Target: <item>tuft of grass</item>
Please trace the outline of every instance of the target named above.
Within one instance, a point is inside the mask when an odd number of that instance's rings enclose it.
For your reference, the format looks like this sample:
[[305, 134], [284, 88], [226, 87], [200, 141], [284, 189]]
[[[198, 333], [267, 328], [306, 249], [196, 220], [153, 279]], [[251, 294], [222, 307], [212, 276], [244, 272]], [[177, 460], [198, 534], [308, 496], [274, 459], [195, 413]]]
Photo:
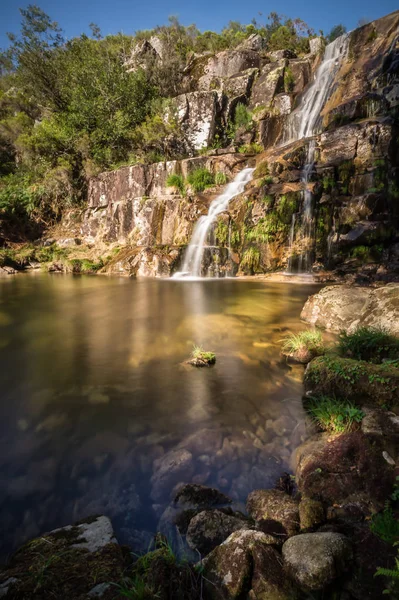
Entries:
[[172, 174], [167, 177], [166, 185], [169, 187], [173, 187], [179, 191], [181, 195], [185, 195], [185, 184], [183, 176], [178, 174]]
[[205, 168], [198, 168], [188, 174], [187, 181], [191, 186], [196, 193], [204, 191], [207, 187], [211, 187], [215, 182], [215, 178], [213, 174], [209, 170]]
[[360, 409], [349, 402], [338, 399], [333, 396], [310, 397], [306, 402], [305, 406], [312, 418], [319, 426], [323, 430], [335, 433], [343, 433], [352, 430], [362, 421], [364, 414]]
[[339, 337], [338, 347], [341, 355], [349, 358], [353, 358], [357, 360], [362, 360], [378, 364], [387, 359], [394, 360], [399, 359], [399, 339], [393, 336], [382, 328], [360, 327], [353, 332], [349, 334], [343, 330]]
[[321, 332], [315, 329], [308, 329], [296, 334], [291, 334], [285, 338], [282, 348], [283, 352], [293, 354], [299, 352], [308, 351], [317, 356], [324, 354], [325, 348]]
[[223, 185], [227, 184], [228, 180], [228, 179], [227, 175], [223, 172], [220, 171], [215, 174], [215, 184], [218, 185]]
[[199, 346], [195, 345], [192, 352], [192, 358], [196, 360], [200, 360], [209, 364], [214, 364], [216, 361], [216, 354], [213, 352], [209, 351], [205, 351]]
[[262, 186], [266, 186], [272, 184], [274, 180], [272, 176], [268, 175], [262, 179], [261, 184]]
[[236, 107], [234, 118], [234, 124], [236, 129], [243, 127], [248, 131], [249, 131], [253, 128], [253, 124], [252, 115], [248, 108], [242, 103], [238, 103]]
[[127, 598], [131, 600], [154, 600], [160, 597], [160, 593], [155, 591], [155, 589], [150, 585], [141, 577], [141, 576], [137, 575], [132, 579], [128, 578], [123, 579], [121, 584], [117, 584], [116, 586], [118, 589], [119, 593], [122, 597]]

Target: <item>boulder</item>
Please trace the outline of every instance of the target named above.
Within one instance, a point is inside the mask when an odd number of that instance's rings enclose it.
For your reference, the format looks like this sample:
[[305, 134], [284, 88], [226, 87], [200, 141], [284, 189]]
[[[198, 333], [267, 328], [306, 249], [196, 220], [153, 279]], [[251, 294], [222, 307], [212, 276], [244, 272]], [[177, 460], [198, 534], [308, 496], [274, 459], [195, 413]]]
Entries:
[[256, 490], [250, 493], [247, 499], [246, 507], [249, 515], [264, 527], [266, 522], [268, 532], [278, 534], [293, 535], [299, 531], [299, 511], [298, 504], [291, 496], [280, 490], [273, 489], [271, 490]]
[[343, 535], [331, 532], [318, 532], [316, 533], [302, 534], [292, 537], [284, 543], [282, 551], [285, 564], [290, 573], [304, 591], [310, 591], [321, 590], [326, 587], [335, 579], [344, 573], [350, 566], [353, 556], [351, 542]]
[[378, 439], [366, 436], [359, 431], [355, 431], [331, 437], [327, 434], [320, 434], [313, 437], [299, 447], [296, 454], [297, 461], [296, 478], [299, 491], [306, 497], [321, 501], [327, 506], [350, 506], [359, 513], [366, 515], [381, 509], [392, 488], [394, 476], [394, 469], [385, 460], [383, 456], [384, 447]]
[[218, 510], [206, 510], [197, 514], [190, 522], [187, 531], [186, 538], [189, 545], [193, 550], [197, 550], [204, 556], [208, 554], [217, 546], [226, 540], [235, 531], [248, 528], [248, 522], [244, 517], [240, 518], [232, 515], [226, 514]]
[[274, 538], [258, 531], [244, 529], [233, 533], [221, 545], [217, 547], [202, 561], [205, 586], [210, 600], [217, 600], [223, 599], [228, 600], [239, 599], [251, 590], [251, 579], [254, 548], [268, 546], [274, 543]]
[[337, 332], [342, 330], [353, 331], [359, 326], [382, 327], [394, 335], [399, 335], [399, 283], [392, 283], [376, 289], [348, 286], [328, 286], [309, 298], [302, 309], [301, 318], [313, 325]]
[[189, 145], [192, 150], [199, 150], [211, 144], [215, 133], [218, 110], [218, 97], [216, 91], [196, 91], [176, 97], [174, 101], [178, 112], [178, 119]]
[[207, 63], [203, 66], [203, 74], [198, 81], [198, 90], [209, 90], [212, 80], [216, 77], [230, 77], [245, 70], [253, 68], [259, 68], [260, 64], [260, 57], [257, 51], [245, 49], [238, 49], [231, 51], [223, 51], [208, 59]]
[[161, 460], [151, 479], [152, 486], [151, 497], [156, 502], [166, 498], [173, 486], [182, 481], [190, 480], [194, 472], [193, 455], [186, 449], [181, 448], [173, 450], [166, 454]]
[[254, 547], [252, 551], [253, 563], [253, 573], [252, 577], [251, 590], [248, 596], [248, 600], [296, 600], [299, 596], [298, 591], [286, 572], [281, 555], [276, 551], [273, 547], [259, 544]]

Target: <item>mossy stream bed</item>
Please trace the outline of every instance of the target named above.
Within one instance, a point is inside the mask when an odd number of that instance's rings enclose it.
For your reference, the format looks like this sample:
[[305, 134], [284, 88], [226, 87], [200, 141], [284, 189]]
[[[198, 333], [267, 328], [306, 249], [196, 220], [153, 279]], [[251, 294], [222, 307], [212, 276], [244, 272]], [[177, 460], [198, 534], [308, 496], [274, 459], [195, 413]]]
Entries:
[[[212, 281], [131, 280], [124, 278], [37, 274], [5, 278], [0, 281], [0, 428], [1, 432], [0, 495], [1, 554], [3, 559], [21, 543], [44, 532], [95, 514], [105, 514], [111, 518], [119, 541], [134, 546], [143, 531], [154, 533], [174, 487], [185, 480], [214, 486], [231, 496], [239, 509], [253, 488], [272, 487], [279, 476], [291, 469], [292, 453], [306, 435], [302, 401], [304, 367], [290, 364], [280, 355], [282, 337], [303, 328], [299, 316], [305, 300], [321, 286], [228, 280]], [[217, 353], [216, 365], [206, 369], [196, 369], [185, 363], [195, 344]]]

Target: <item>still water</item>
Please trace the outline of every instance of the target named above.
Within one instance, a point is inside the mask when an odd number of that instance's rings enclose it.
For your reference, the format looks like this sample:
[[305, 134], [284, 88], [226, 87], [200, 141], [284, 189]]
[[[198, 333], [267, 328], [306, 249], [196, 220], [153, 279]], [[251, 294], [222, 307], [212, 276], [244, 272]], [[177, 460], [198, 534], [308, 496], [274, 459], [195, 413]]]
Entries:
[[[3, 559], [20, 543], [43, 532], [93, 514], [107, 514], [112, 520], [120, 543], [138, 544], [142, 531], [154, 532], [175, 485], [185, 480], [215, 486], [232, 496], [239, 507], [253, 488], [271, 487], [279, 476], [289, 469], [293, 451], [306, 435], [301, 402], [303, 367], [287, 365], [279, 352], [283, 335], [303, 328], [298, 316], [308, 295], [320, 289], [316, 285], [228, 280], [211, 281], [147, 280], [39, 274], [0, 279], [0, 445], [0, 552]], [[213, 368], [197, 369], [184, 363], [195, 344], [216, 352], [217, 362]]]

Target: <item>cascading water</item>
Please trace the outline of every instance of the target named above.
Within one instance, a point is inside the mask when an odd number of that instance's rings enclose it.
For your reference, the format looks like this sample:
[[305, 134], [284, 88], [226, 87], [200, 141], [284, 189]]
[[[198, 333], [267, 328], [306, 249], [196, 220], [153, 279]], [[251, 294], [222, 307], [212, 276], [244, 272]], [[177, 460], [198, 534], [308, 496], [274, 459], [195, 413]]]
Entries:
[[246, 168], [238, 173], [233, 182], [229, 183], [224, 192], [212, 201], [207, 215], [200, 217], [195, 226], [191, 240], [186, 252], [183, 264], [182, 270], [174, 275], [175, 278], [187, 277], [200, 278], [202, 275], [202, 260], [208, 237], [211, 228], [215, 221], [217, 216], [226, 210], [231, 199], [243, 192], [246, 185], [252, 178], [254, 168]]
[[[336, 75], [348, 50], [349, 36], [345, 34], [337, 39], [326, 47], [323, 60], [316, 72], [314, 80], [303, 96], [300, 106], [288, 117], [283, 136], [283, 145], [287, 144], [303, 138], [311, 137], [319, 133], [322, 120], [322, 111], [332, 92]], [[303, 249], [298, 258], [298, 273], [310, 271], [313, 260], [313, 250], [315, 234], [313, 195], [309, 185], [314, 168], [316, 147], [315, 140], [311, 140], [308, 146], [306, 162], [301, 175], [301, 182], [304, 188], [302, 192], [302, 212], [293, 216], [289, 240], [289, 248], [288, 273], [293, 271], [293, 247], [295, 240], [295, 229], [296, 225], [301, 237]]]

